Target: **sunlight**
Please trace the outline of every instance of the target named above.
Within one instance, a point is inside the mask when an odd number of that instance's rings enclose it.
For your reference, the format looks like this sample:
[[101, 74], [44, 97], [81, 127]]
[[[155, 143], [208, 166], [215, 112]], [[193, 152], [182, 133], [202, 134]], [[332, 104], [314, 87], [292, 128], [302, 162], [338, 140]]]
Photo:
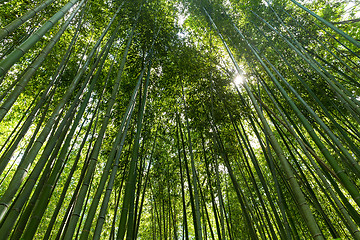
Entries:
[[234, 83], [236, 86], [240, 86], [246, 81], [244, 77], [245, 76], [239, 75], [237, 75], [234, 79]]

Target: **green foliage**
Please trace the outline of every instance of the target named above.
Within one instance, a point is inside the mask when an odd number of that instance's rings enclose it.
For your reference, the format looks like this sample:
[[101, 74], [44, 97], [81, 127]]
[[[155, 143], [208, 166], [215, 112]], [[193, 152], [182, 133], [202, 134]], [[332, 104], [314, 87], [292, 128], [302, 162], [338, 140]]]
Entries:
[[[66, 237], [105, 239], [118, 239], [123, 228], [128, 238], [151, 239], [255, 239], [359, 239], [360, 173], [359, 48], [348, 39], [360, 39], [360, 22], [355, 21], [359, 7], [344, 0], [299, 2], [336, 28], [330, 27], [291, 1], [283, 0], [202, 1], [194, 0], [170, 1], [108, 1], [85, 1], [59, 39], [28, 81], [23, 81], [24, 74], [56, 35], [81, 0], [13, 64], [0, 80], [0, 111], [3, 116], [0, 126], [0, 236], [29, 239], [52, 239]], [[0, 60], [4, 60], [69, 1], [58, 0], [53, 2], [18, 27], [0, 42]], [[44, 1], [5, 1], [0, 7], [0, 26], [6, 26]], [[234, 79], [240, 74], [247, 81], [235, 87]], [[145, 94], [147, 76], [149, 80], [146, 99]], [[20, 82], [24, 88], [16, 95]], [[298, 196], [303, 196], [304, 202], [299, 202]], [[319, 234], [313, 234], [315, 224]], [[115, 22], [106, 28], [113, 17]], [[120, 72], [122, 62], [126, 63]], [[315, 220], [313, 225], [307, 219]]]

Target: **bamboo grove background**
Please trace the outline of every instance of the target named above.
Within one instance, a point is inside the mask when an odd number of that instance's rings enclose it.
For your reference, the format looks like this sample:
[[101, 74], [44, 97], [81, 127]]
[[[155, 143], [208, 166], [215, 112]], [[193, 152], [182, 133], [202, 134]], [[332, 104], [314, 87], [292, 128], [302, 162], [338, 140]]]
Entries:
[[[267, 0], [236, 1], [206, 0], [145, 0], [141, 1], [63, 0], [28, 1], [0, 0], [0, 174], [0, 239], [321, 239], [360, 239], [360, 164], [360, 97], [360, 39], [359, 2], [344, 0], [323, 1]], [[234, 78], [243, 78], [242, 84], [234, 84]]]

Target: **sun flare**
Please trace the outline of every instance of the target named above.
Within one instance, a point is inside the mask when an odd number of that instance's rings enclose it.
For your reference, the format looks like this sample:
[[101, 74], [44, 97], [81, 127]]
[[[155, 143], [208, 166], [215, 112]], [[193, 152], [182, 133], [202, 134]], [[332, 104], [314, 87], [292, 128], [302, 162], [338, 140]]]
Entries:
[[234, 79], [234, 81], [235, 85], [239, 86], [243, 84], [245, 81], [245, 80], [244, 76], [240, 75], [237, 75]]

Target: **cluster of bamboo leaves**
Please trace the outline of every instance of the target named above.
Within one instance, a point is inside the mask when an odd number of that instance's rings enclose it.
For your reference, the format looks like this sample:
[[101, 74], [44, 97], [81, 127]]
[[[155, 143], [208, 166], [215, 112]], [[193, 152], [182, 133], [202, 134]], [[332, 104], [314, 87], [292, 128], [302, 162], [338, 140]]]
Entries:
[[[249, 1], [193, 0], [172, 1], [160, 0], [129, 1], [115, 0], [48, 0], [30, 1], [0, 0], [0, 237], [12, 239], [306, 239], [360, 239], [360, 136], [359, 132], [360, 116], [360, 21], [356, 18], [360, 7], [347, 1], [317, 1], [304, 3], [294, 0], [253, 0]], [[239, 78], [243, 80], [241, 84], [233, 82]]]

